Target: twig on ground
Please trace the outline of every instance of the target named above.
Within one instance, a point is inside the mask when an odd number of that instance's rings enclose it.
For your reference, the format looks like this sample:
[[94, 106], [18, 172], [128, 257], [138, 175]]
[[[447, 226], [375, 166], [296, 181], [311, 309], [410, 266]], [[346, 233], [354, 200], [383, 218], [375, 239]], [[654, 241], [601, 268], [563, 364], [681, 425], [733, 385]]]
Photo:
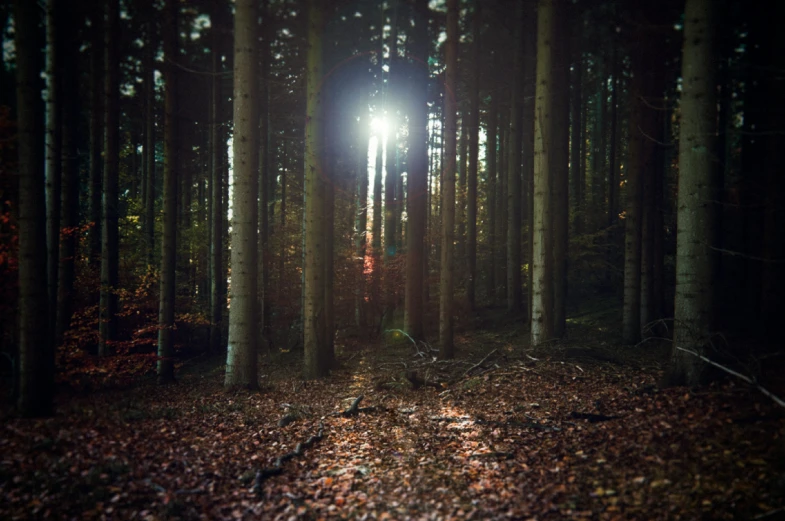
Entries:
[[718, 368], [744, 381], [757, 388], [760, 392], [768, 397], [782, 407], [785, 407], [785, 400], [775, 395], [760, 385], [753, 379], [724, 366], [694, 351], [683, 348], [676, 345], [676, 349], [687, 353], [697, 357], [705, 362]]
[[471, 367], [465, 372], [465, 375], [469, 375], [473, 370], [479, 367], [490, 357], [498, 351], [498, 349], [494, 349], [484, 357], [477, 363], [475, 364]]

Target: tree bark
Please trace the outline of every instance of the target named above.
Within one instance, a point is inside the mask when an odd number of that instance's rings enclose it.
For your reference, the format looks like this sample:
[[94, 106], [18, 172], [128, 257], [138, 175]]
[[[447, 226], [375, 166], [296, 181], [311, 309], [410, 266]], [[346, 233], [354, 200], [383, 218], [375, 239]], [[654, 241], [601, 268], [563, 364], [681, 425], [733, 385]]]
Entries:
[[47, 279], [44, 142], [43, 111], [41, 106], [40, 51], [42, 42], [37, 38], [39, 21], [38, 5], [27, 0], [16, 0], [14, 13], [15, 33], [19, 195], [18, 228], [19, 232], [19, 392], [17, 405], [22, 417], [50, 416], [53, 412], [54, 376], [54, 352], [48, 328], [48, 321], [40, 319], [48, 316]]
[[537, 26], [537, 65], [535, 107], [535, 135], [533, 213], [534, 234], [532, 248], [533, 255], [532, 274], [532, 296], [531, 345], [538, 345], [553, 338], [554, 332], [553, 299], [552, 212], [551, 179], [554, 175], [555, 147], [553, 140], [553, 110], [554, 84], [553, 63], [554, 53], [553, 46], [558, 36], [555, 32], [557, 10], [561, 10], [561, 5], [554, 5], [560, 0], [539, 0]]
[[258, 70], [258, 8], [256, 0], [237, 0], [235, 8], [234, 48], [234, 93], [233, 97], [234, 121], [233, 155], [234, 159], [232, 203], [233, 207], [231, 237], [231, 303], [229, 315], [229, 333], [226, 372], [224, 384], [227, 389], [239, 387], [254, 389], [258, 387], [257, 368], [257, 282], [258, 170], [260, 161], [258, 142], [259, 135]]
[[90, 123], [89, 206], [88, 213], [92, 227], [89, 234], [89, 257], [91, 266], [100, 264], [101, 244], [101, 204], [103, 153], [103, 112], [104, 94], [103, 86], [104, 52], [104, 2], [100, 0], [94, 0], [95, 4], [93, 9], [91, 39], [90, 64]]
[[510, 127], [508, 138], [507, 195], [507, 310], [511, 313], [519, 313], [522, 309], [521, 266], [521, 247], [522, 173], [521, 169], [522, 157], [522, 141], [521, 137], [522, 123], [521, 92], [523, 88], [523, 57], [524, 20], [525, 16], [523, 3], [519, 0], [516, 6], [516, 17], [518, 21], [514, 35], [513, 81], [511, 90]]
[[491, 99], [489, 110], [487, 128], [486, 161], [488, 172], [487, 200], [486, 205], [488, 213], [488, 226], [487, 231], [489, 254], [489, 265], [487, 275], [487, 293], [490, 304], [494, 305], [496, 300], [497, 278], [497, 261], [496, 257], [497, 241], [496, 224], [497, 218], [497, 155], [498, 149], [497, 145], [498, 125], [498, 94], [493, 92]]
[[145, 115], [145, 141], [143, 149], [146, 179], [145, 183], [146, 187], [144, 201], [144, 225], [147, 253], [148, 266], [152, 266], [154, 262], [155, 198], [155, 172], [156, 168], [155, 153], [155, 66], [154, 62], [155, 44], [155, 20], [156, 12], [154, 0], [148, 0], [146, 7], [147, 13], [143, 68], [145, 76], [144, 81]]
[[210, 121], [210, 196], [211, 200], [210, 231], [210, 327], [209, 350], [213, 353], [220, 351], [222, 338], [222, 318], [226, 303], [222, 296], [223, 281], [226, 277], [223, 265], [223, 157], [225, 146], [225, 137], [221, 125], [221, 84], [218, 74], [222, 69], [221, 62], [221, 48], [218, 30], [220, 16], [218, 2], [214, 2], [211, 10], [212, 29], [211, 53], [213, 74], [211, 82]]
[[471, 106], [469, 124], [469, 160], [467, 182], [467, 269], [468, 273], [467, 288], [468, 303], [472, 310], [476, 306], [477, 262], [477, 185], [479, 150], [480, 101], [479, 97], [481, 42], [481, 2], [476, 2], [473, 17], [473, 41], [472, 48], [474, 69], [471, 82], [470, 101]]
[[441, 255], [440, 292], [440, 320], [439, 324], [440, 358], [449, 359], [454, 357], [453, 320], [452, 312], [453, 302], [453, 261], [455, 206], [456, 129], [457, 107], [455, 95], [457, 83], [457, 47], [459, 35], [458, 30], [458, 0], [447, 0], [447, 39], [445, 45], [446, 76], [445, 91], [445, 155], [443, 171]]
[[101, 287], [100, 297], [99, 354], [103, 356], [115, 353], [111, 343], [116, 339], [117, 329], [117, 295], [119, 271], [119, 239], [118, 216], [119, 192], [119, 69], [118, 57], [119, 0], [108, 0], [107, 4], [104, 46], [105, 51], [104, 60], [105, 65], [104, 88], [104, 148], [102, 214], [101, 269], [100, 277]]
[[414, 30], [411, 51], [415, 61], [412, 79], [408, 161], [409, 165], [407, 186], [408, 190], [407, 203], [408, 226], [407, 233], [405, 304], [404, 327], [408, 335], [415, 340], [424, 340], [424, 298], [422, 286], [427, 283], [427, 265], [422, 264], [427, 261], [427, 254], [425, 250], [426, 208], [428, 192], [427, 182], [428, 170], [428, 113], [427, 98], [428, 76], [428, 2], [424, 0], [417, 0], [414, 6]]
[[46, 162], [45, 170], [46, 186], [47, 254], [47, 288], [49, 303], [49, 331], [54, 332], [56, 321], [60, 232], [61, 173], [62, 149], [61, 145], [62, 129], [62, 84], [63, 78], [62, 57], [61, 18], [64, 12], [62, 3], [55, 0], [46, 0], [46, 38], [47, 42], [46, 61]]
[[396, 256], [396, 228], [401, 224], [397, 221], [398, 211], [398, 205], [402, 202], [400, 197], [396, 197], [396, 187], [398, 174], [397, 163], [397, 127], [394, 92], [396, 87], [393, 83], [397, 50], [397, 0], [393, 0], [390, 37], [389, 41], [390, 59], [388, 66], [386, 87], [388, 100], [393, 100], [386, 108], [391, 109], [388, 119], [389, 128], [385, 150], [386, 154], [385, 165], [384, 190], [384, 277], [385, 281], [384, 296], [384, 319], [385, 327], [391, 327], [394, 321], [393, 316], [396, 307], [395, 274], [393, 268], [393, 262]]
[[[305, 153], [305, 206], [304, 317], [304, 340], [305, 354], [304, 375], [306, 379], [320, 378], [328, 374], [329, 368], [326, 353], [324, 264], [326, 253], [323, 223], [325, 215], [325, 191], [324, 182], [319, 166], [323, 152], [322, 111], [322, 93], [320, 89], [322, 78], [322, 18], [321, 5], [318, 0], [307, 0], [307, 19], [308, 41], [306, 61], [307, 91]], [[374, 206], [375, 216], [379, 207]]]
[[261, 9], [262, 27], [257, 28], [262, 36], [259, 52], [259, 72], [260, 124], [259, 138], [260, 144], [259, 174], [258, 189], [259, 193], [258, 228], [260, 233], [257, 256], [258, 264], [257, 284], [259, 317], [259, 334], [265, 343], [269, 342], [271, 311], [271, 305], [269, 281], [269, 257], [268, 248], [270, 231], [272, 220], [269, 212], [270, 204], [273, 199], [270, 188], [274, 186], [272, 167], [272, 147], [270, 113], [270, 92], [268, 79], [270, 67], [270, 37], [269, 0], [263, 0]]
[[173, 61], [178, 54], [178, 4], [176, 0], [167, 0], [165, 5], [163, 39], [165, 63], [163, 69], [165, 87], [164, 152], [163, 191], [163, 229], [161, 249], [161, 272], [159, 302], [158, 359], [157, 371], [159, 383], [168, 383], [174, 380], [174, 333], [176, 262], [177, 238], [177, 175], [179, 164], [178, 149], [177, 145], [179, 138], [178, 109], [178, 75]]
[[675, 316], [673, 350], [668, 375], [669, 383], [693, 385], [700, 384], [702, 369], [701, 360], [676, 349], [678, 347], [702, 353], [708, 341], [712, 306], [712, 256], [710, 248], [713, 227], [712, 190], [712, 177], [716, 119], [714, 68], [714, 3], [710, 0], [687, 0], [685, 10], [684, 47], [682, 62], [681, 122], [679, 141], [679, 172], [677, 228]]

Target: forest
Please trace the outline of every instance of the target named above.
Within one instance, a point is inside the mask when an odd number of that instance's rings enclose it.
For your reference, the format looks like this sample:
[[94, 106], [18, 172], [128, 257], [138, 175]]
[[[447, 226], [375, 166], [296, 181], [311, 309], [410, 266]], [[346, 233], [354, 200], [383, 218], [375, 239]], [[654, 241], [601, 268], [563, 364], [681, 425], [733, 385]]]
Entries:
[[0, 512], [1, 519], [785, 519], [785, 344], [779, 327], [785, 313], [785, 37], [774, 3], [718, 0], [1, 0], [0, 7]]

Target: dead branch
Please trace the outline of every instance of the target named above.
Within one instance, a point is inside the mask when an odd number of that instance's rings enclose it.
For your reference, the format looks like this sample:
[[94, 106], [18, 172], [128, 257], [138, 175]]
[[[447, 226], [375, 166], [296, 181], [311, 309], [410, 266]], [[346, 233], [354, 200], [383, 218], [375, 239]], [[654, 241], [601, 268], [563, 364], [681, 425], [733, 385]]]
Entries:
[[479, 367], [481, 367], [484, 362], [494, 354], [498, 351], [498, 349], [494, 349], [484, 357], [477, 363], [468, 369], [465, 373], [467, 376], [474, 370]]
[[273, 467], [257, 469], [255, 476], [254, 485], [251, 491], [258, 496], [262, 494], [262, 484], [269, 478], [273, 476], [280, 475], [283, 471], [283, 464], [297, 456], [302, 455], [305, 449], [309, 448], [322, 439], [323, 435], [324, 425], [320, 421], [318, 433], [310, 437], [304, 442], [298, 443], [295, 450], [278, 457], [274, 462]]
[[677, 346], [676, 349], [687, 353], [697, 357], [703, 361], [724, 371], [748, 383], [758, 389], [763, 394], [771, 399], [780, 406], [785, 408], [785, 400], [775, 395], [760, 385], [753, 379], [746, 376], [711, 360], [694, 351]]

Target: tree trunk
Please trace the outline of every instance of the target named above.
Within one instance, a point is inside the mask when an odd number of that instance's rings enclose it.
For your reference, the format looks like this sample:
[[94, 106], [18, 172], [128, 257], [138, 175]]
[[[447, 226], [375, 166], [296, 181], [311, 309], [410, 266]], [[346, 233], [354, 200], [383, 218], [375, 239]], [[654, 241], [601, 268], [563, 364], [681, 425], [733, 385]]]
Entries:
[[630, 86], [630, 106], [628, 143], [628, 156], [625, 175], [626, 185], [625, 224], [625, 246], [622, 339], [626, 344], [635, 344], [640, 340], [641, 328], [640, 310], [641, 306], [641, 267], [642, 215], [644, 165], [644, 139], [640, 127], [644, 116], [643, 97], [643, 77], [647, 54], [639, 51], [632, 55], [632, 76]]
[[427, 283], [427, 266], [423, 267], [428, 258], [425, 249], [426, 208], [428, 192], [427, 182], [428, 170], [428, 108], [427, 104], [428, 64], [428, 1], [418, 0], [414, 5], [414, 21], [415, 25], [411, 52], [417, 64], [412, 74], [412, 81], [409, 125], [408, 179], [407, 214], [408, 218], [407, 239], [404, 328], [409, 336], [416, 340], [424, 340], [424, 298], [422, 286]]
[[224, 384], [227, 389], [238, 387], [258, 388], [257, 367], [257, 283], [258, 169], [260, 164], [258, 141], [259, 137], [258, 68], [258, 9], [256, 0], [237, 0], [235, 10], [234, 51], [234, 92], [233, 96], [234, 122], [233, 154], [234, 160], [232, 201], [233, 205], [231, 236], [231, 303], [229, 317], [229, 333], [226, 371]]
[[551, 149], [549, 155], [550, 174], [552, 178], [552, 201], [551, 206], [553, 233], [553, 338], [560, 338], [564, 335], [566, 327], [567, 267], [569, 196], [568, 197], [569, 160], [569, 52], [567, 30], [566, 4], [559, 0], [555, 0], [552, 23], [552, 90], [551, 111], [552, 117], [551, 140]]
[[559, 0], [539, 0], [537, 26], [537, 65], [535, 107], [535, 134], [533, 212], [534, 234], [532, 248], [533, 255], [532, 274], [533, 285], [532, 292], [531, 345], [538, 345], [553, 338], [554, 332], [553, 309], [552, 202], [551, 189], [556, 149], [553, 140], [553, 99], [554, 95], [553, 52], [552, 46], [556, 40], [555, 30], [557, 10], [561, 10], [561, 4], [555, 5]]
[[[584, 160], [582, 142], [583, 138], [582, 103], [582, 43], [580, 38], [581, 20], [577, 15], [571, 28], [575, 33], [572, 38], [571, 47], [573, 67], [571, 110], [570, 164], [570, 184], [569, 195], [572, 208], [573, 226], [574, 232], [579, 233], [581, 220], [580, 212], [583, 201], [583, 188], [581, 176], [581, 164]], [[578, 8], [573, 8], [574, 13], [578, 12]]]
[[117, 331], [117, 296], [119, 269], [119, 239], [118, 216], [119, 192], [119, 63], [118, 56], [119, 9], [119, 0], [109, 0], [106, 4], [107, 12], [104, 46], [105, 50], [104, 109], [104, 152], [103, 175], [101, 263], [100, 281], [101, 285], [100, 299], [99, 354], [103, 356], [115, 353], [111, 343], [115, 340]]
[[684, 48], [682, 63], [681, 121], [679, 141], [679, 170], [676, 267], [676, 284], [673, 351], [668, 374], [668, 383], [694, 385], [700, 383], [703, 363], [696, 357], [677, 349], [683, 348], [702, 353], [708, 341], [712, 306], [712, 259], [710, 245], [713, 230], [712, 177], [716, 119], [714, 68], [714, 3], [710, 0], [687, 0], [685, 9]]
[[357, 266], [357, 284], [355, 288], [355, 315], [357, 326], [365, 326], [365, 284], [366, 280], [365, 273], [365, 259], [367, 251], [368, 191], [368, 154], [369, 150], [368, 141], [369, 136], [363, 125], [368, 125], [366, 118], [361, 118], [358, 123], [359, 129], [358, 164], [357, 187], [357, 202], [355, 226], [355, 238], [354, 243]]
[[619, 184], [618, 179], [618, 170], [616, 164], [617, 126], [617, 96], [619, 89], [619, 70], [620, 66], [617, 51], [618, 44], [615, 37], [613, 41], [612, 64], [611, 110], [610, 115], [611, 124], [610, 131], [610, 141], [608, 187], [609, 185], [607, 219], [607, 224], [609, 227], [614, 225], [618, 218], [618, 205], [617, 201]]
[[39, 22], [38, 5], [27, 0], [16, 0], [14, 16], [15, 30], [19, 195], [18, 225], [19, 233], [19, 383], [18, 408], [23, 417], [50, 416], [53, 412], [54, 376], [54, 352], [48, 328], [48, 321], [40, 319], [48, 316], [47, 279], [44, 142], [43, 113], [41, 105], [40, 55], [41, 43], [37, 38]]
[[210, 189], [211, 208], [210, 221], [210, 329], [209, 350], [215, 354], [221, 349], [222, 333], [222, 318], [226, 303], [222, 296], [223, 281], [226, 277], [223, 267], [223, 157], [225, 146], [225, 137], [220, 125], [221, 117], [221, 83], [218, 74], [222, 69], [220, 51], [221, 46], [218, 31], [220, 16], [218, 2], [213, 2], [211, 17], [213, 28], [211, 47], [213, 75], [211, 79], [210, 123], [210, 174], [211, 178]]
[[[396, 197], [396, 187], [398, 174], [397, 163], [397, 129], [396, 110], [389, 106], [392, 122], [388, 119], [389, 128], [385, 150], [386, 154], [385, 165], [384, 190], [384, 277], [385, 281], [384, 298], [384, 321], [385, 327], [391, 327], [396, 306], [395, 275], [393, 268], [393, 262], [396, 255], [396, 227], [400, 225], [397, 220], [398, 212], [398, 205], [402, 203], [401, 197]], [[386, 87], [388, 96], [395, 104], [393, 78], [393, 73], [395, 69], [395, 57], [397, 53], [397, 0], [393, 0], [389, 45], [390, 53], [390, 60], [388, 66]]]
[[449, 359], [454, 357], [453, 323], [452, 311], [453, 303], [453, 259], [455, 208], [455, 180], [457, 104], [454, 95], [457, 84], [457, 48], [459, 35], [458, 30], [458, 0], [447, 0], [447, 39], [445, 45], [446, 74], [444, 107], [445, 113], [445, 154], [443, 172], [441, 250], [440, 297], [440, 321], [439, 326], [440, 358]]
[[94, 0], [95, 4], [91, 21], [92, 23], [90, 61], [90, 124], [89, 207], [88, 212], [90, 221], [92, 225], [89, 236], [89, 257], [91, 265], [97, 265], [100, 261], [101, 247], [101, 203], [103, 154], [103, 115], [104, 93], [103, 89], [104, 49], [104, 4], [102, 0]]
[[147, 250], [147, 265], [152, 266], [154, 262], [155, 198], [155, 172], [156, 168], [155, 153], [155, 67], [154, 63], [155, 43], [155, 20], [156, 12], [154, 0], [148, 0], [147, 13], [143, 68], [145, 76], [144, 81], [145, 115], [145, 141], [143, 151], [145, 158], [145, 165], [146, 187], [144, 201], [144, 225]]
[[497, 222], [497, 160], [498, 104], [498, 94], [494, 92], [491, 98], [487, 127], [486, 162], [488, 173], [487, 200], [486, 204], [488, 215], [488, 226], [487, 231], [489, 255], [489, 265], [487, 273], [487, 293], [490, 304], [494, 305], [496, 298], [497, 280], [496, 275], [497, 267], [496, 263], [497, 236], [496, 232]]
[[165, 64], [163, 68], [165, 88], [164, 151], [163, 190], [163, 229], [161, 251], [161, 274], [159, 299], [158, 362], [157, 372], [160, 383], [168, 383], [174, 380], [174, 336], [175, 294], [177, 236], [177, 175], [179, 164], [178, 149], [177, 145], [179, 138], [177, 82], [178, 76], [173, 60], [178, 54], [178, 4], [176, 0], [167, 0], [165, 5], [163, 37]]
[[509, 128], [508, 113], [502, 109], [499, 114], [499, 134], [498, 141], [499, 145], [498, 162], [497, 188], [496, 199], [497, 203], [495, 232], [497, 245], [496, 266], [497, 302], [506, 306], [507, 288], [506, 268], [507, 264], [507, 226], [508, 222], [507, 211], [507, 187], [508, 183], [507, 172], [507, 159]]
[[[324, 267], [326, 252], [324, 232], [325, 202], [325, 188], [323, 178], [319, 168], [323, 144], [322, 97], [321, 87], [322, 75], [322, 18], [321, 5], [318, 0], [307, 0], [307, 17], [308, 39], [306, 62], [307, 89], [305, 155], [305, 208], [304, 317], [304, 345], [305, 353], [304, 376], [308, 380], [327, 376], [329, 369], [326, 348]], [[378, 206], [374, 205], [375, 223]]]
[[257, 29], [262, 36], [259, 52], [259, 66], [260, 129], [259, 133], [260, 149], [258, 189], [259, 193], [258, 228], [260, 233], [257, 256], [258, 264], [257, 284], [259, 317], [259, 334], [265, 344], [270, 341], [270, 331], [271, 305], [269, 281], [269, 256], [268, 249], [270, 230], [272, 221], [269, 211], [270, 204], [273, 199], [270, 188], [274, 186], [272, 167], [270, 108], [270, 92], [268, 79], [270, 66], [270, 37], [269, 0], [262, 0], [262, 26]]
[[63, 104], [61, 99], [63, 77], [62, 58], [61, 17], [63, 13], [62, 4], [56, 0], [46, 0], [46, 37], [47, 41], [46, 62], [46, 164], [45, 168], [46, 188], [47, 254], [47, 290], [49, 302], [49, 332], [55, 332], [56, 321], [60, 230], [61, 178], [62, 149], [61, 145]]
[[507, 310], [511, 313], [519, 313], [522, 309], [521, 266], [521, 247], [522, 177], [521, 166], [522, 160], [521, 135], [522, 125], [521, 92], [523, 88], [523, 45], [524, 31], [523, 27], [525, 14], [523, 3], [519, 0], [516, 5], [516, 16], [518, 21], [514, 35], [513, 81], [511, 90], [510, 129], [508, 137], [507, 198]]
[[476, 2], [473, 17], [473, 41], [472, 48], [474, 69], [471, 82], [470, 102], [471, 106], [469, 124], [469, 160], [467, 182], [467, 269], [468, 273], [467, 288], [468, 301], [470, 308], [474, 309], [476, 302], [477, 266], [477, 184], [479, 149], [480, 102], [479, 98], [480, 66], [479, 62], [481, 54], [480, 46], [481, 20], [481, 2]]
[[[77, 103], [73, 102], [63, 104], [62, 111], [62, 150], [60, 223], [62, 234], [60, 242], [57, 305], [55, 336], [55, 346], [60, 345], [64, 334], [69, 325], [73, 311], [73, 289], [75, 274], [75, 259], [77, 251], [79, 216], [79, 176], [77, 156], [78, 120]], [[78, 45], [75, 33], [74, 17], [69, 9], [64, 15], [61, 26], [64, 30], [62, 41], [63, 61], [63, 70], [72, 72], [76, 68]], [[63, 78], [62, 92], [64, 100], [75, 100], [78, 95], [78, 74], [65, 74]]]

